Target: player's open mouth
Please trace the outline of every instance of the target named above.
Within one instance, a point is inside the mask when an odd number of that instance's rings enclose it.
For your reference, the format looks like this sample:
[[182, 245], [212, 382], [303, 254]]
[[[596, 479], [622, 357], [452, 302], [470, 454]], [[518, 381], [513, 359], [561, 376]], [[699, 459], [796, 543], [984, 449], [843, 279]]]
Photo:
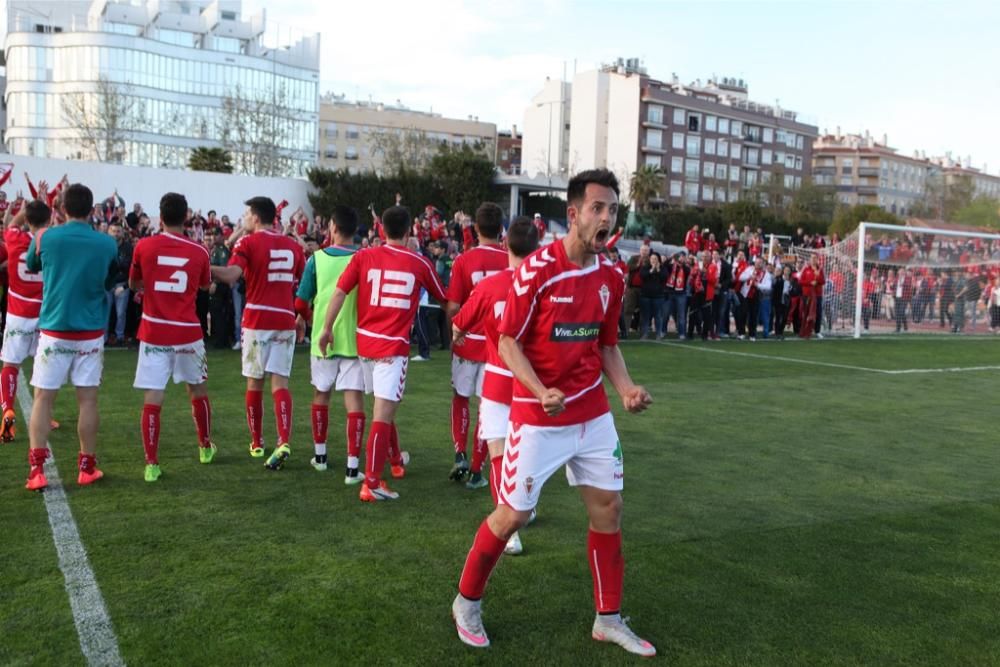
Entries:
[[600, 243], [604, 243], [607, 239], [609, 234], [609, 230], [605, 229], [599, 229], [595, 237], [595, 240]]

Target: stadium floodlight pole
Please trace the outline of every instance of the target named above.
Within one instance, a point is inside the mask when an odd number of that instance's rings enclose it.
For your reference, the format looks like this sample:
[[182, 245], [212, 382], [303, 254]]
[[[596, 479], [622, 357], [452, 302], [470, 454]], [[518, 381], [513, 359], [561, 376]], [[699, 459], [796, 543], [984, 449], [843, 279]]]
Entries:
[[858, 253], [857, 260], [855, 306], [854, 331], [854, 338], [858, 340], [861, 336], [861, 331], [863, 311], [864, 281], [864, 267], [865, 245], [867, 230], [869, 223], [865, 222], [860, 222], [858, 229]]

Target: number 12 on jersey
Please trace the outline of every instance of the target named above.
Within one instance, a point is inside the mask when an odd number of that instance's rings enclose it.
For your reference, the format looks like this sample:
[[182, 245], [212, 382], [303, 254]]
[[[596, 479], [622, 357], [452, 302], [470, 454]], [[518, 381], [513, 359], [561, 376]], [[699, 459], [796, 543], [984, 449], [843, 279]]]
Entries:
[[415, 277], [411, 272], [388, 270], [384, 271], [372, 268], [367, 272], [367, 280], [371, 285], [370, 305], [402, 309], [410, 309], [410, 297], [414, 293]]

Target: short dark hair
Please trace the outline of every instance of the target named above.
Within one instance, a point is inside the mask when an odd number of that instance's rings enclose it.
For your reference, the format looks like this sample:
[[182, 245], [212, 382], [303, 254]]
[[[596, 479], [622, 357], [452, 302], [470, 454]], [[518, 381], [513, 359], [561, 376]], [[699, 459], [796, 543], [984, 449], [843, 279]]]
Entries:
[[475, 215], [475, 225], [478, 233], [485, 237], [493, 239], [498, 238], [502, 230], [502, 223], [503, 213], [499, 206], [492, 202], [485, 202], [477, 208]]
[[270, 197], [258, 196], [249, 199], [244, 202], [246, 206], [250, 207], [251, 211], [260, 218], [261, 222], [268, 225], [272, 225], [275, 221], [277, 216], [276, 206], [274, 202]]
[[164, 225], [174, 227], [184, 224], [188, 211], [188, 203], [184, 195], [172, 192], [168, 192], [161, 197], [160, 204], [160, 215], [161, 221]]
[[394, 240], [402, 240], [406, 235], [412, 222], [410, 212], [406, 207], [400, 206], [393, 206], [386, 209], [381, 216], [382, 224], [387, 238]]
[[207, 214], [208, 215], [210, 216], [216, 214], [216, 211], [214, 210], [209, 210]]
[[538, 229], [533, 223], [532, 219], [525, 216], [518, 216], [509, 226], [507, 234], [507, 244], [508, 248], [516, 257], [521, 258], [526, 257], [536, 250], [539, 244]]
[[37, 199], [29, 202], [24, 207], [26, 219], [30, 227], [37, 228], [45, 226], [49, 221], [51, 217], [51, 210], [48, 205], [42, 201]]
[[354, 237], [357, 231], [359, 223], [359, 219], [357, 211], [353, 208], [345, 205], [337, 205], [334, 210], [333, 214], [334, 220], [334, 227], [341, 235], [345, 236]]
[[83, 219], [90, 215], [94, 205], [93, 194], [91, 190], [83, 184], [76, 183], [68, 186], [63, 194], [63, 207], [68, 216], [75, 219]]
[[620, 190], [618, 180], [612, 171], [605, 169], [593, 169], [581, 172], [573, 176], [569, 182], [567, 190], [567, 202], [571, 205], [577, 205], [583, 201], [587, 185], [591, 184], [595, 184], [610, 188], [615, 192], [616, 196], [620, 196]]

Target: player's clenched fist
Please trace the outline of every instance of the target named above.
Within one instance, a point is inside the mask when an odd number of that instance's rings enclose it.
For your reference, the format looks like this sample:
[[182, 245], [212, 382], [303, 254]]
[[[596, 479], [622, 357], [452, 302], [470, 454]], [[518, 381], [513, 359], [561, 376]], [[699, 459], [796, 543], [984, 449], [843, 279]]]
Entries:
[[622, 397], [624, 406], [629, 412], [636, 413], [643, 411], [649, 407], [652, 402], [652, 398], [648, 391], [641, 386], [637, 385], [626, 391]]
[[559, 414], [565, 410], [565, 394], [557, 388], [547, 388], [540, 399], [542, 407], [545, 412], [548, 416], [553, 417]]
[[332, 330], [324, 329], [319, 338], [318, 342], [319, 350], [325, 354], [328, 350], [333, 341]]

